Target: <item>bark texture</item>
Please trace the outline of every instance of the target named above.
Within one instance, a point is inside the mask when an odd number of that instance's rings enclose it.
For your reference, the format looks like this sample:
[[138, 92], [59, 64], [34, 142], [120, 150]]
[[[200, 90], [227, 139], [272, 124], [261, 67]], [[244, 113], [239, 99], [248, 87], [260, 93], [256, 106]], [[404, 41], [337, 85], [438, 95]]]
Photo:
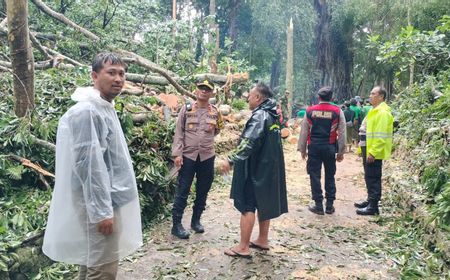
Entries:
[[7, 0], [7, 7], [8, 31], [8, 39], [11, 55], [12, 67], [14, 79], [15, 113], [18, 117], [23, 117], [30, 113], [34, 108], [34, 60], [32, 52], [31, 43], [29, 38], [28, 19], [28, 4], [27, 0]]

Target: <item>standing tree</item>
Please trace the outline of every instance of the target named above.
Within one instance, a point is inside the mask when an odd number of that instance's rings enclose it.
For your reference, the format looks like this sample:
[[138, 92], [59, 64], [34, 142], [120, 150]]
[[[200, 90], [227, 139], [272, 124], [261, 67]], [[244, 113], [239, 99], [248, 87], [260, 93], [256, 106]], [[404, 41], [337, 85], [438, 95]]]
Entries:
[[210, 27], [208, 40], [208, 44], [210, 45], [212, 52], [210, 55], [210, 63], [211, 73], [217, 73], [217, 55], [219, 51], [219, 30], [216, 23], [216, 1], [214, 0], [210, 0], [209, 10], [209, 14], [211, 17], [209, 27]]
[[286, 90], [288, 93], [287, 101], [288, 115], [287, 117], [290, 118], [292, 117], [293, 92], [293, 22], [291, 17], [289, 25], [287, 29], [287, 46], [286, 69]]
[[7, 0], [6, 4], [7, 8], [8, 30], [8, 39], [12, 61], [12, 67], [14, 75], [14, 93], [16, 101], [15, 106], [15, 112], [18, 117], [23, 117], [33, 110], [34, 106], [34, 60], [32, 52], [31, 43], [29, 38], [28, 19], [28, 0]]

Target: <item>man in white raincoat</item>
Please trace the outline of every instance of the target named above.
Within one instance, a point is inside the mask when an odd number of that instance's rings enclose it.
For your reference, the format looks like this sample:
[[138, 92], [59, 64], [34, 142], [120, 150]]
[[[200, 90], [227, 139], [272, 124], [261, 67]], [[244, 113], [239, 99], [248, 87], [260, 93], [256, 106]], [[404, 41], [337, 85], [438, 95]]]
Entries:
[[119, 259], [132, 253], [142, 245], [142, 235], [139, 203], [134, 171], [126, 142], [114, 106], [114, 98], [120, 93], [125, 81], [125, 63], [113, 53], [100, 53], [94, 58], [91, 75], [94, 83], [94, 87], [78, 88], [71, 98], [78, 103], [66, 112], [59, 121], [56, 149], [56, 179], [42, 251], [53, 260], [80, 265], [79, 279], [116, 279]]

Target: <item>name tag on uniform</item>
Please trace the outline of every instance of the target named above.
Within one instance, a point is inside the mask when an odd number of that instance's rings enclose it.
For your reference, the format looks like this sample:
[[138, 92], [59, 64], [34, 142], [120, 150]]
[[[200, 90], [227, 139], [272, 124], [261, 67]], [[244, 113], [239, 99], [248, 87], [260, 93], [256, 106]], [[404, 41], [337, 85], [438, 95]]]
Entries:
[[313, 111], [312, 113], [312, 117], [315, 118], [328, 119], [332, 119], [332, 112], [324, 111]]

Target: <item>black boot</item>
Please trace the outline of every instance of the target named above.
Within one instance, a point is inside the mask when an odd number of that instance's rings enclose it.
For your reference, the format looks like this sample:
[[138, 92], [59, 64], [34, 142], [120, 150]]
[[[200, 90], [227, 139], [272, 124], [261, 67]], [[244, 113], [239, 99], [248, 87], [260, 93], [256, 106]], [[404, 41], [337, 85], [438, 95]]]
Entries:
[[366, 199], [365, 201], [359, 202], [355, 202], [354, 205], [356, 208], [364, 208], [368, 206], [369, 203]]
[[177, 237], [181, 239], [188, 239], [189, 237], [189, 232], [185, 230], [181, 222], [181, 220], [182, 216], [175, 216], [174, 214], [173, 219], [173, 225], [171, 231], [172, 234]]
[[329, 214], [333, 214], [335, 211], [335, 209], [333, 205], [333, 200], [327, 200], [326, 204], [325, 213]]
[[367, 207], [355, 210], [358, 215], [379, 215], [379, 212], [378, 201], [370, 200]]
[[204, 231], [205, 231], [203, 226], [200, 222], [201, 212], [193, 212], [193, 214], [191, 220], [191, 228], [197, 233], [204, 233]]
[[308, 206], [308, 210], [316, 214], [320, 215], [324, 215], [324, 211], [322, 201], [316, 201], [314, 206], [310, 205]]

